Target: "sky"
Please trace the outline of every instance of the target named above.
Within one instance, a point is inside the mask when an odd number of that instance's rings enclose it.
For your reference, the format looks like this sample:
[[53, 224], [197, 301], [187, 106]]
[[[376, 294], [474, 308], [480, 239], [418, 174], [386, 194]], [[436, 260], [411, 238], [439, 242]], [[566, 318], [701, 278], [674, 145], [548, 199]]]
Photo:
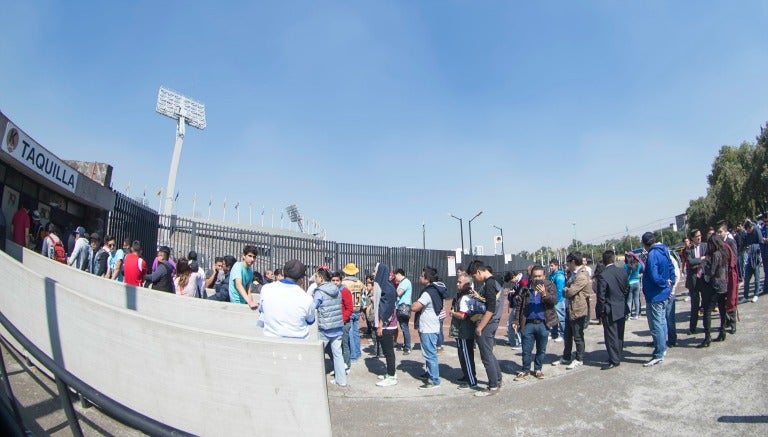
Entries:
[[206, 104], [207, 129], [187, 128], [176, 185], [179, 196], [174, 212], [191, 216], [196, 195], [196, 214], [207, 219], [209, 201], [213, 219], [237, 223], [236, 202], [240, 202], [240, 223], [280, 223], [280, 215], [287, 205], [297, 205], [311, 233], [323, 230], [330, 241], [421, 248], [454, 249], [461, 246], [459, 223], [448, 214], [463, 218], [465, 248], [469, 249], [468, 219], [483, 211], [472, 223], [472, 241], [490, 255], [497, 226], [503, 229], [505, 252], [567, 246], [574, 237], [587, 243], [663, 227], [686, 209], [690, 200], [705, 194], [712, 161], [722, 146], [753, 142], [768, 119], [768, 33], [768, 3], [761, 1], [533, 2], [511, 1], [389, 1], [70, 2], [66, 1], [5, 2], [0, 30], [0, 110], [38, 142], [63, 159], [105, 162], [114, 166], [113, 187], [134, 197], [144, 195], [155, 209], [159, 206], [158, 190], [166, 186], [175, 137], [175, 121], [154, 112], [160, 85]]

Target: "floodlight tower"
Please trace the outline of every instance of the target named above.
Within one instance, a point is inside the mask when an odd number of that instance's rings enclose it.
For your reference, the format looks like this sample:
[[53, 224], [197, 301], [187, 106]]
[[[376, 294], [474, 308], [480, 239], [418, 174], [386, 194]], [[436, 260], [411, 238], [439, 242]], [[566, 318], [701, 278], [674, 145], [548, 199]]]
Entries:
[[174, 199], [176, 177], [185, 134], [185, 125], [187, 124], [195, 128], [202, 130], [206, 128], [205, 106], [201, 103], [188, 98], [176, 92], [161, 86], [158, 93], [156, 110], [157, 112], [170, 118], [177, 120], [177, 125], [175, 145], [168, 178], [165, 203], [163, 210], [163, 214], [168, 215], [172, 214]]
[[286, 207], [286, 211], [288, 214], [290, 221], [297, 223], [299, 228], [302, 233], [304, 232], [302, 223], [303, 217], [299, 212], [298, 207], [294, 204]]

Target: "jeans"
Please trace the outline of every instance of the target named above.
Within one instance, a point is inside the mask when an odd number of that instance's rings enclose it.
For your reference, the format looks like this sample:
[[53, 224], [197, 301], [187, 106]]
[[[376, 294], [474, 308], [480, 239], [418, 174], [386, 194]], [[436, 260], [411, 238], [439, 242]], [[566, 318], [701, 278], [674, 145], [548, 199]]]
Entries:
[[743, 293], [744, 299], [748, 299], [749, 294], [749, 290], [752, 278], [754, 277], [754, 296], [757, 296], [759, 294], [760, 272], [760, 268], [759, 264], [756, 268], [753, 268], [751, 264], [747, 263], [745, 270], [745, 276], [743, 288]]
[[[634, 318], [638, 317], [640, 313], [640, 282], [629, 284], [629, 292], [627, 296], [627, 307], [630, 311], [629, 310], [629, 315]], [[634, 305], [634, 311], [633, 308], [633, 303]]]
[[667, 301], [666, 311], [667, 333], [667, 346], [676, 346], [677, 342], [676, 323], [676, 312], [675, 297], [674, 293], [671, 293]]
[[765, 247], [765, 245], [761, 245], [761, 253], [763, 269], [763, 282], [762, 293], [768, 293], [768, 248]]
[[656, 359], [661, 359], [663, 358], [667, 348], [667, 335], [668, 331], [667, 326], [667, 317], [666, 312], [667, 308], [667, 300], [664, 301], [647, 303], [647, 318], [650, 332], [652, 336], [654, 345], [653, 358]]
[[510, 312], [509, 317], [507, 321], [507, 336], [509, 344], [514, 347], [522, 345], [521, 338], [519, 331], [511, 325], [516, 324], [517, 320], [517, 308], [513, 307]]
[[[584, 332], [584, 327], [587, 316], [583, 316], [573, 320], [569, 320], [566, 324], [564, 336], [564, 346], [563, 359], [566, 361], [577, 360], [582, 362], [585, 349]], [[575, 353], [572, 353], [574, 344], [575, 342]]]
[[439, 329], [436, 348], [442, 348], [444, 343], [443, 323], [445, 319], [439, 319]]
[[394, 339], [395, 329], [383, 329], [382, 337], [377, 337], [377, 340], [381, 345], [386, 361], [387, 375], [391, 376], [395, 376], [396, 369], [396, 365], [394, 347]]
[[745, 277], [746, 264], [747, 264], [748, 257], [748, 253], [746, 250], [738, 253], [738, 265], [739, 281], [743, 281]]
[[437, 345], [438, 333], [420, 333], [421, 350], [426, 363], [427, 372], [433, 385], [440, 385], [439, 372], [439, 366], [437, 352]]
[[342, 346], [343, 359], [347, 367], [350, 367], [350, 334], [351, 322], [346, 322], [343, 327]]
[[463, 375], [469, 385], [474, 387], [477, 383], [476, 376], [476, 368], [474, 358], [474, 347], [475, 343], [474, 339], [468, 339], [456, 338], [460, 364]]
[[533, 346], [536, 345], [536, 352], [534, 362], [534, 371], [541, 371], [548, 340], [549, 333], [544, 323], [535, 324], [528, 321], [523, 328], [522, 332], [523, 354], [523, 360], [522, 367], [524, 372], [530, 372]]
[[346, 368], [343, 357], [342, 350], [342, 336], [328, 337], [322, 331], [318, 331], [318, 337], [323, 343], [324, 349], [330, 343], [334, 369], [334, 377], [337, 384], [343, 386], [347, 384]]
[[410, 324], [410, 320], [407, 322], [400, 322], [398, 319], [398, 324], [403, 334], [403, 351], [411, 349], [411, 337], [409, 325]]
[[552, 328], [551, 331], [552, 338], [564, 337], [565, 331], [565, 314], [566, 316], [565, 298], [555, 305], [555, 310], [558, 316], [559, 321], [558, 325]]
[[349, 356], [349, 360], [358, 360], [361, 356], [361, 348], [359, 330], [359, 326], [360, 312], [353, 312], [350, 317], [350, 328], [348, 332], [349, 338], [349, 349], [350, 347]]
[[490, 321], [482, 331], [480, 336], [476, 336], [476, 343], [480, 352], [481, 360], [485, 368], [489, 383], [489, 387], [499, 387], [501, 380], [501, 373], [498, 361], [493, 352], [493, 348], [495, 344], [495, 333], [498, 327], [498, 321]]

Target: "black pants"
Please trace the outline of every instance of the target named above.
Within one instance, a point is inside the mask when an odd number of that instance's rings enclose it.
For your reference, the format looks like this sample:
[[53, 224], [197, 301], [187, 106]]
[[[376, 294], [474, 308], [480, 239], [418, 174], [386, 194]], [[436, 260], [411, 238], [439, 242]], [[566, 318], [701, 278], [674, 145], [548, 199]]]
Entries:
[[391, 376], [395, 376], [396, 368], [394, 346], [394, 335], [397, 330], [391, 329], [384, 329], [382, 337], [378, 338], [385, 356], [387, 369], [387, 375]]
[[[584, 335], [584, 324], [587, 316], [583, 316], [573, 320], [570, 320], [570, 309], [566, 315], [567, 319], [564, 336], [564, 346], [563, 359], [567, 361], [576, 360], [583, 361], [583, 357], [585, 348]], [[572, 353], [574, 342], [576, 347], [575, 353]]]
[[716, 304], [719, 310], [720, 324], [720, 331], [724, 330], [726, 318], [726, 293], [716, 293], [712, 290], [706, 289], [702, 291], [702, 303], [704, 307], [704, 314], [703, 321], [706, 338], [710, 336], [711, 328], [711, 314]]
[[697, 327], [698, 323], [699, 316], [698, 312], [701, 307], [701, 296], [702, 292], [701, 287], [701, 279], [697, 278], [694, 278], [694, 285], [690, 291], [691, 304], [689, 328], [691, 332], [695, 331]]
[[622, 357], [623, 351], [625, 324], [625, 319], [623, 317], [616, 321], [603, 320], [604, 337], [609, 363], [616, 364], [620, 364]]
[[488, 379], [489, 387], [497, 387], [500, 385], [502, 378], [499, 364], [493, 352], [493, 348], [495, 344], [495, 333], [498, 327], [498, 322], [491, 321], [486, 326], [482, 332], [482, 336], [476, 336], [476, 341], [480, 354], [482, 362], [485, 368]]
[[473, 386], [477, 384], [476, 375], [476, 369], [474, 357], [474, 349], [475, 343], [474, 339], [468, 339], [456, 338], [459, 359], [462, 372], [464, 377], [469, 385]]

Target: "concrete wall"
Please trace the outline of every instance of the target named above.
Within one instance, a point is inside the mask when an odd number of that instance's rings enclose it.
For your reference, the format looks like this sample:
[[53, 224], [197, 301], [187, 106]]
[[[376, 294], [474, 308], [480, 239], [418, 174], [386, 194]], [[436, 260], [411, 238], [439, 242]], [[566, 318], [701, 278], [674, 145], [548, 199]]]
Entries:
[[322, 346], [319, 341], [278, 340], [263, 337], [256, 326], [257, 314], [241, 305], [186, 298], [97, 278], [20, 248], [9, 241], [8, 254], [0, 252], [0, 270], [5, 286], [0, 289], [0, 311], [29, 339], [72, 373], [108, 396], [146, 415], [173, 426], [199, 435], [241, 435], [291, 433], [310, 435], [331, 435]]

